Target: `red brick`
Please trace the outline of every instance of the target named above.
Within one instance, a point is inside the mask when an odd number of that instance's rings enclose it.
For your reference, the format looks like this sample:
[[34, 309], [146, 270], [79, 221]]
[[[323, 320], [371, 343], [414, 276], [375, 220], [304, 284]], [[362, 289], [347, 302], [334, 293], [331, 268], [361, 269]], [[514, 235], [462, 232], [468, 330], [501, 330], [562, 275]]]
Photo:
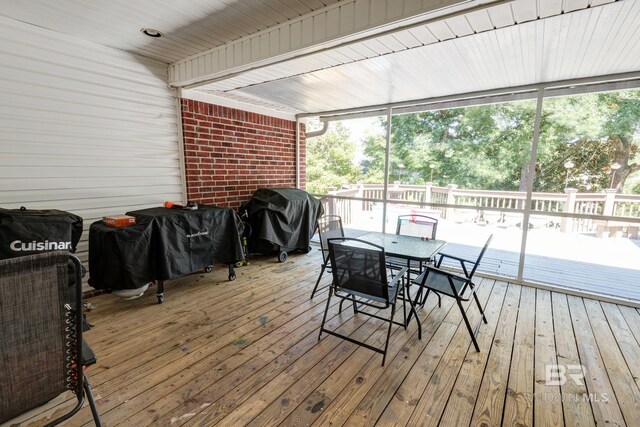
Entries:
[[[257, 188], [275, 186], [295, 186], [295, 122], [202, 102], [181, 100], [188, 198], [202, 204], [213, 204], [236, 208], [249, 199], [251, 195]], [[304, 160], [305, 136], [303, 132], [300, 139], [300, 148]], [[301, 164], [301, 182], [306, 182], [304, 172], [306, 168]], [[301, 124], [300, 129], [304, 132], [305, 126]]]

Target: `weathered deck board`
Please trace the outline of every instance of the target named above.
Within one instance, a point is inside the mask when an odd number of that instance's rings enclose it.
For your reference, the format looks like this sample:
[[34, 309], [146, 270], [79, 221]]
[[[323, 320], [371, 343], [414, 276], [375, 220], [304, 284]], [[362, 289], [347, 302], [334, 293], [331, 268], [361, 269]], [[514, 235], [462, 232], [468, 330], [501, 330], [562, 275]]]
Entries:
[[607, 425], [626, 425], [620, 409], [619, 403], [616, 399], [611, 382], [607, 373], [604, 361], [597, 344], [597, 339], [590, 325], [589, 318], [583, 299], [568, 295], [569, 306], [581, 362], [584, 369], [584, 380], [589, 393], [588, 397], [593, 400], [591, 404], [596, 424]]
[[640, 425], [640, 390], [628, 367], [620, 348], [621, 343], [612, 332], [612, 325], [608, 323], [601, 306], [598, 301], [590, 300], [584, 300], [585, 306], [589, 314], [589, 320], [596, 339], [597, 344], [614, 391], [625, 421], [629, 425]]
[[547, 383], [548, 366], [558, 366], [558, 362], [556, 349], [551, 302], [551, 293], [545, 290], [537, 290], [536, 295], [536, 315], [534, 383], [534, 425], [564, 426], [562, 399], [554, 398], [561, 395], [559, 384], [552, 385]]
[[507, 385], [502, 426], [529, 426], [533, 425], [534, 371], [535, 312], [536, 300], [535, 296], [536, 290], [529, 287], [523, 287], [522, 289], [513, 347], [511, 357], [511, 363]]
[[[348, 384], [312, 425], [343, 425], [366, 395], [371, 395], [372, 391], [376, 385], [393, 379], [393, 372], [381, 367], [379, 359], [372, 359], [372, 366], [361, 369], [358, 376]], [[437, 338], [443, 328], [454, 330], [455, 326], [450, 323], [442, 323], [453, 305], [451, 301], [444, 301], [441, 308], [435, 307], [427, 318], [422, 310], [421, 317], [423, 328], [422, 343], [412, 342], [412, 346], [404, 346], [397, 355], [398, 361], [393, 363], [396, 368], [412, 357], [418, 357], [420, 351], [424, 352], [425, 345], [434, 349], [438, 349], [438, 341], [445, 347], [444, 342], [449, 340]], [[427, 307], [432, 307], [436, 302], [432, 298], [428, 303]], [[415, 368], [416, 364], [408, 364]]]
[[486, 368], [478, 392], [471, 425], [476, 426], [496, 426], [501, 424], [510, 365], [521, 293], [522, 288], [517, 285], [510, 285], [504, 303]]
[[[576, 345], [575, 335], [572, 327], [566, 327], [572, 324], [566, 295], [553, 292], [552, 297], [553, 321], [556, 340], [556, 347], [558, 364], [564, 366], [581, 366], [580, 359]], [[579, 397], [588, 395], [588, 391], [583, 381], [575, 381], [571, 380], [560, 386], [561, 396], [569, 396], [569, 398], [563, 406], [565, 423], [568, 426], [594, 426], [595, 422], [590, 404], [588, 400], [582, 399]], [[571, 399], [571, 396], [577, 396], [579, 399]]]
[[[476, 352], [474, 347], [470, 347], [453, 389], [455, 391], [450, 396], [439, 424], [446, 425], [469, 425], [478, 399], [478, 391], [485, 372], [489, 351]], [[506, 284], [496, 283], [492, 297], [496, 297], [496, 300], [489, 300], [485, 312], [489, 324], [483, 324], [478, 333], [477, 339], [481, 348], [490, 348], [496, 334], [501, 312], [510, 310], [515, 311], [515, 307], [503, 299], [513, 300], [515, 294], [508, 289]]]
[[[453, 394], [453, 389], [458, 376], [465, 365], [464, 363], [470, 352], [475, 352], [475, 348], [472, 346], [466, 326], [461, 321], [444, 354], [430, 379], [409, 420], [408, 425], [438, 425], [443, 414], [447, 407], [448, 401]], [[489, 285], [479, 290], [478, 296], [483, 306], [487, 307], [487, 311], [495, 311], [501, 307], [506, 289], [505, 285], [497, 284], [490, 290], [494, 291], [487, 296], [483, 291], [489, 289]], [[467, 313], [470, 324], [474, 326], [480, 322], [481, 316], [474, 303], [470, 302]], [[482, 324], [481, 328], [495, 328], [496, 318], [488, 325]], [[436, 395], [439, 399], [433, 399]]]
[[617, 306], [609, 303], [601, 303], [603, 309], [606, 315], [607, 321], [611, 327], [613, 333], [631, 373], [637, 385], [640, 387], [640, 349], [637, 344], [639, 343], [634, 336], [630, 327]]
[[[289, 414], [284, 423], [288, 425], [310, 425], [314, 422], [324, 413], [333, 413], [332, 408], [339, 408], [344, 412], [348, 405], [343, 404], [344, 399], [354, 402], [353, 395], [357, 393], [365, 394], [385, 370], [381, 365], [378, 357], [372, 352], [364, 348], [359, 348], [346, 362], [310, 394], [308, 398]], [[394, 360], [402, 350], [402, 357], [407, 358], [407, 338], [413, 340], [413, 336], [409, 337], [405, 334], [392, 334], [387, 355], [389, 361]], [[433, 310], [436, 303], [431, 299], [423, 312], [423, 319], [429, 316], [435, 315]], [[433, 332], [423, 330], [422, 340], [427, 343]], [[327, 422], [323, 419], [321, 425]]]
[[[85, 334], [99, 360], [88, 372], [104, 425], [140, 426], [151, 425], [189, 426], [212, 425], [438, 425], [449, 426], [538, 425], [639, 425], [640, 313], [636, 309], [483, 278], [478, 292], [490, 323], [481, 325], [478, 336], [482, 352], [475, 352], [457, 306], [445, 297], [441, 308], [432, 296], [420, 313], [423, 329], [423, 340], [418, 340], [414, 321], [405, 329], [394, 326], [385, 367], [381, 366], [381, 355], [327, 334], [318, 342], [318, 330], [326, 300], [326, 291], [308, 300], [319, 270], [320, 254], [314, 251], [307, 255], [291, 254], [287, 262], [279, 265], [272, 257], [256, 258], [249, 267], [239, 268], [237, 281], [226, 282], [226, 271], [194, 275], [168, 283], [166, 303], [157, 306], [152, 290], [136, 301], [123, 301], [112, 295], [102, 295], [89, 300], [97, 307], [87, 315], [95, 327]], [[386, 329], [382, 322], [331, 305], [329, 326], [377, 344], [382, 344]], [[549, 363], [567, 367], [567, 382], [559, 386], [546, 385], [546, 370]], [[62, 407], [49, 404], [20, 419], [21, 425], [42, 425], [44, 418]], [[91, 414], [86, 406], [65, 425], [91, 425]], [[466, 306], [473, 326], [480, 318], [474, 304]], [[584, 364], [584, 384], [575, 383], [569, 374], [579, 373]]]

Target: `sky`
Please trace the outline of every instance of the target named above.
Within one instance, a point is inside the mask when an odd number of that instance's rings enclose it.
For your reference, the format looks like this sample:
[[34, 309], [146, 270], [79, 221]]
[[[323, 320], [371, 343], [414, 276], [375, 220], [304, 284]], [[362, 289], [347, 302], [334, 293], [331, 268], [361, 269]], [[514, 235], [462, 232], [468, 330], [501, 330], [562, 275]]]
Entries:
[[356, 152], [354, 158], [354, 164], [360, 164], [363, 158], [363, 146], [362, 141], [371, 135], [380, 135], [384, 136], [384, 129], [380, 126], [378, 117], [370, 117], [368, 118], [364, 118], [345, 120], [341, 122], [343, 126], [349, 130], [350, 140], [356, 145]]

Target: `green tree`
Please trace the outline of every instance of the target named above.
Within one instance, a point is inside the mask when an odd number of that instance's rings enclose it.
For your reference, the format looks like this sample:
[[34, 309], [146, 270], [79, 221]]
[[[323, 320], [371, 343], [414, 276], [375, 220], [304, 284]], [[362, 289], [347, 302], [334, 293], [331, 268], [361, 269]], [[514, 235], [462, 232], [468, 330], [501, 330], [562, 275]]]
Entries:
[[[569, 185], [578, 189], [595, 191], [610, 187], [622, 191], [627, 180], [634, 173], [640, 171], [640, 162], [638, 158], [638, 133], [640, 129], [640, 91], [635, 90], [584, 95], [546, 100], [545, 106], [563, 137], [559, 144], [556, 144], [543, 173], [545, 179], [551, 181], [568, 176]], [[567, 173], [564, 164], [569, 160], [575, 165]], [[611, 165], [619, 165], [619, 169], [612, 168]]]
[[417, 173], [408, 175], [414, 183], [433, 180], [438, 185], [454, 183], [462, 187], [470, 187], [492, 189], [518, 189], [523, 166], [528, 158], [529, 148], [527, 144], [531, 139], [533, 119], [535, 112], [531, 103], [516, 103], [424, 112], [416, 114], [397, 116], [393, 117], [391, 159], [403, 164], [407, 169]]
[[354, 159], [356, 147], [349, 139], [349, 131], [339, 123], [332, 123], [328, 131], [322, 136], [307, 139], [306, 143], [307, 149], [307, 162], [306, 171], [307, 183], [306, 188], [310, 193], [319, 194], [326, 194], [330, 187], [339, 187], [345, 183], [353, 183], [360, 179], [361, 173], [358, 165], [354, 164]]
[[[438, 185], [457, 184], [461, 187], [503, 190], [522, 190], [526, 189], [524, 178], [528, 170], [535, 115], [535, 101], [526, 101], [410, 114], [393, 117], [390, 163], [390, 180], [401, 179], [410, 183], [421, 183], [432, 180]], [[599, 191], [612, 185], [620, 191], [629, 177], [640, 170], [640, 156], [637, 139], [640, 132], [640, 91], [626, 91], [550, 99], [545, 100], [541, 122], [534, 185], [536, 191], [560, 192], [568, 185], [583, 191]], [[364, 141], [364, 152], [368, 159], [366, 165], [366, 178], [368, 182], [382, 182], [384, 170], [384, 138], [370, 138]], [[385, 120], [380, 120], [380, 126], [386, 126]], [[569, 171], [564, 164], [573, 164]], [[628, 188], [636, 184], [632, 179]], [[399, 175], [398, 170], [409, 171]], [[621, 166], [616, 171], [612, 166]]]
[[362, 164], [363, 174], [363, 181], [366, 183], [382, 183], [384, 179], [386, 139], [384, 137], [377, 135], [376, 136], [370, 135], [363, 142], [363, 153], [366, 157]]

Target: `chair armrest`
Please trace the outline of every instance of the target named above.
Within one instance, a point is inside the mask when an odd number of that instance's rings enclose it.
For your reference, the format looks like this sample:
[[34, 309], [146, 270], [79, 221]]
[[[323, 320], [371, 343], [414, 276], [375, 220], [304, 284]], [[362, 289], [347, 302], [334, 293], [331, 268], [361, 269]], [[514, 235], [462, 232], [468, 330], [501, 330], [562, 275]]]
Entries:
[[470, 264], [475, 265], [475, 261], [470, 260], [444, 253], [439, 253], [440, 258], [436, 266], [437, 267], [439, 268], [442, 262], [445, 257], [448, 258], [459, 261], [462, 269], [464, 273], [467, 278], [469, 277], [469, 273], [468, 271], [465, 263], [469, 263]]
[[389, 286], [392, 287], [396, 286], [398, 281], [405, 275], [408, 270], [408, 267], [404, 267], [399, 271], [398, 271], [389, 283]]
[[443, 275], [447, 277], [460, 277], [455, 274], [437, 267], [427, 266], [425, 270], [419, 275], [411, 281], [415, 284], [420, 285], [423, 283], [428, 272], [431, 272], [437, 274]]
[[443, 257], [449, 258], [460, 261], [461, 262], [475, 263], [475, 261], [466, 259], [452, 255], [440, 252], [439, 254], [438, 252], [438, 256]]
[[[439, 268], [428, 266], [425, 271], [413, 280], [413, 283], [418, 285], [423, 286], [428, 274], [433, 274], [445, 277], [449, 283], [453, 296], [457, 294], [460, 299], [467, 301], [470, 296], [466, 297], [464, 296], [469, 288], [473, 294], [474, 290], [474, 283], [467, 277], [463, 277], [459, 275]], [[456, 291], [452, 278], [466, 281], [459, 291]]]

